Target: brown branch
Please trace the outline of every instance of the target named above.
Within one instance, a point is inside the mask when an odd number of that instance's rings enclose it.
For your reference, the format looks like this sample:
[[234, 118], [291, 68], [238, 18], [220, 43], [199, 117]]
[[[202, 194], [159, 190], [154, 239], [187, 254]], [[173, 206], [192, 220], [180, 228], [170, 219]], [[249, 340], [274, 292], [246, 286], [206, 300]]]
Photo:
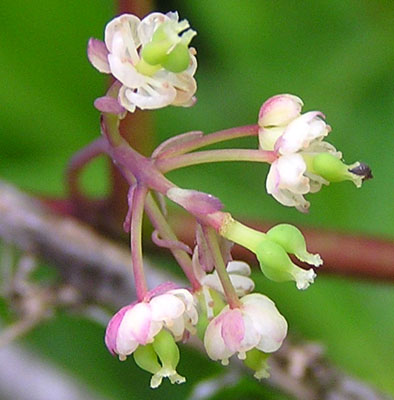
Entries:
[[[97, 234], [92, 229], [72, 218], [56, 215], [37, 200], [0, 181], [0, 238], [24, 251], [33, 252], [55, 266], [63, 278], [65, 283], [74, 287], [85, 301], [117, 308], [130, 302], [134, 296], [129, 273], [130, 255], [128, 249]], [[267, 382], [280, 390], [289, 394], [298, 399], [307, 400], [326, 399], [383, 400], [389, 398], [377, 393], [362, 383], [348, 376], [333, 366], [323, 357], [321, 347], [305, 343], [294, 345], [288, 342], [282, 350], [272, 356], [271, 365], [271, 377]], [[149, 283], [152, 287], [169, 278], [147, 264], [147, 277], [151, 279]]]

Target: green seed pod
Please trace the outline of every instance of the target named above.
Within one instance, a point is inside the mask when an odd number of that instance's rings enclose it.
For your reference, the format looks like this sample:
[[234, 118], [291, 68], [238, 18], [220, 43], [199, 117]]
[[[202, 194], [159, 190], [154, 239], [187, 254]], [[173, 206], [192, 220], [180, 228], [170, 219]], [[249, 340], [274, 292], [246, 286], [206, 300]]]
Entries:
[[312, 166], [314, 171], [319, 175], [325, 179], [330, 182], [341, 182], [347, 180], [352, 180], [352, 177], [348, 170], [349, 167], [345, 164], [339, 159], [333, 155], [329, 153], [320, 153], [313, 158]]
[[293, 264], [288, 255], [282, 246], [269, 239], [262, 241], [256, 249], [256, 255], [259, 261], [261, 270], [266, 277], [276, 282], [282, 282], [294, 280], [298, 289], [304, 290], [313, 282], [316, 275], [312, 269], [305, 270]]
[[168, 366], [175, 370], [180, 358], [179, 350], [171, 333], [170, 333], [163, 328], [155, 337], [153, 344], [153, 348], [162, 363], [163, 367]]
[[254, 348], [246, 353], [246, 358], [244, 361], [244, 365], [256, 372], [254, 375], [256, 379], [268, 378], [269, 376], [267, 361], [270, 355]]
[[136, 363], [140, 368], [144, 370], [153, 374], [157, 373], [161, 368], [161, 366], [158, 361], [157, 356], [153, 348], [152, 344], [148, 344], [144, 346], [141, 345], [134, 351], [133, 356]]
[[309, 254], [306, 248], [306, 243], [303, 235], [299, 229], [292, 225], [288, 224], [279, 224], [272, 228], [267, 232], [267, 237], [271, 240], [278, 244], [288, 253], [293, 254], [300, 260], [316, 266], [322, 265], [322, 260], [318, 254]]

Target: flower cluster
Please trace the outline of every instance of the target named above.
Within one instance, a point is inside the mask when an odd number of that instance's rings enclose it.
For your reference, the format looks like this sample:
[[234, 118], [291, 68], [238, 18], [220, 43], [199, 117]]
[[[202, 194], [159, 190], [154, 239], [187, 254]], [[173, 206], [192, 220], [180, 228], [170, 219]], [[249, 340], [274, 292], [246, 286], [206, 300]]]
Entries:
[[[188, 107], [195, 103], [196, 82], [193, 77], [197, 66], [194, 49], [188, 46], [195, 34], [185, 19], [180, 21], [176, 12], [166, 14], [152, 13], [141, 20], [134, 15], [124, 14], [112, 20], [105, 28], [105, 42], [91, 38], [88, 47], [88, 59], [101, 72], [114, 75], [115, 81], [104, 97], [95, 100], [95, 105], [102, 113], [101, 123], [103, 140], [100, 144], [118, 166], [130, 185], [128, 200], [129, 207], [124, 225], [125, 232], [130, 233], [132, 266], [138, 301], [122, 308], [111, 318], [106, 331], [105, 342], [110, 352], [123, 360], [132, 355], [137, 365], [152, 374], [151, 387], [156, 389], [166, 377], [173, 383], [182, 383], [186, 379], [176, 372], [180, 357], [177, 344], [195, 334], [203, 341], [208, 356], [226, 365], [234, 354], [261, 379], [268, 376], [267, 357], [280, 348], [287, 334], [287, 322], [267, 295], [253, 292], [255, 286], [249, 265], [232, 259], [231, 248], [236, 243], [255, 253], [263, 275], [276, 282], [294, 281], [298, 289], [306, 290], [316, 277], [315, 269], [303, 269], [292, 262], [290, 255], [317, 268], [323, 263], [320, 255], [308, 253], [304, 236], [297, 228], [287, 224], [276, 225], [265, 233], [254, 230], [233, 219], [220, 200], [213, 195], [190, 189], [180, 188], [163, 175], [173, 169], [207, 162], [240, 160], [271, 163], [266, 183], [268, 193], [281, 203], [304, 212], [310, 207], [303, 195], [319, 191], [323, 184], [351, 180], [358, 188], [364, 180], [372, 177], [369, 167], [359, 162], [348, 166], [341, 161], [342, 154], [324, 140], [331, 130], [320, 111], [301, 113], [303, 103], [300, 98], [285, 93], [266, 100], [260, 109], [258, 125], [220, 131], [208, 137], [197, 131], [181, 134], [162, 143], [148, 158], [132, 148], [119, 132], [119, 121], [127, 111], [133, 112], [137, 109], [157, 109], [171, 105]], [[152, 238], [156, 244], [171, 251], [190, 282], [190, 289], [182, 289], [171, 283], [161, 285], [149, 292], [145, 277], [142, 250], [142, 232], [144, 209], [155, 229]], [[164, 197], [179, 205], [197, 220], [195, 251], [176, 236], [167, 220]], [[256, 135], [258, 129], [259, 149], [229, 149], [194, 151], [208, 145], [240, 137]], [[87, 153], [88, 160], [97, 152], [97, 141]]]
[[[156, 109], [171, 105], [188, 107], [194, 104], [195, 100], [193, 96], [196, 90], [196, 83], [193, 77], [197, 66], [194, 49], [188, 47], [196, 32], [189, 29], [189, 24], [186, 20], [180, 21], [177, 12], [170, 12], [166, 14], [156, 13], [149, 14], [142, 20], [132, 14], [124, 14], [110, 21], [105, 29], [105, 42], [91, 38], [88, 45], [88, 57], [93, 66], [102, 73], [111, 74], [119, 81], [121, 85], [118, 96], [118, 101], [123, 108], [130, 112], [134, 112], [137, 107], [141, 109]], [[113, 104], [113, 99], [107, 98], [94, 104], [103, 112], [116, 108]]]
[[200, 274], [201, 288], [193, 293], [186, 289], [173, 289], [170, 283], [162, 285], [148, 295], [145, 301], [133, 303], [120, 309], [111, 319], [106, 330], [105, 340], [108, 350], [122, 361], [132, 354], [137, 365], [152, 374], [151, 387], [156, 389], [161, 383], [163, 378], [167, 378], [173, 383], [183, 383], [186, 379], [177, 373], [176, 368], [180, 360], [179, 351], [176, 342], [187, 338], [198, 331], [209, 357], [213, 360], [221, 360], [223, 365], [227, 365], [231, 356], [238, 352], [238, 358], [245, 361], [246, 365], [255, 371], [255, 377], [259, 379], [269, 376], [266, 361], [268, 354], [278, 350], [287, 334], [287, 322], [277, 309], [273, 301], [266, 296], [257, 293], [249, 294], [254, 288], [254, 283], [249, 277], [251, 268], [244, 262], [230, 261], [226, 267], [240, 296], [240, 306], [232, 309], [225, 302], [224, 290], [216, 272], [209, 274]]
[[259, 141], [261, 149], [275, 151], [277, 158], [272, 164], [266, 182], [267, 192], [283, 205], [288, 206], [295, 206], [299, 211], [304, 212], [308, 211], [310, 204], [303, 196], [308, 193], [314, 193], [320, 190], [322, 185], [327, 185], [331, 182], [337, 182], [345, 180], [352, 180], [357, 187], [361, 186], [362, 180], [370, 177], [370, 171], [361, 171], [359, 162], [349, 166], [341, 162], [342, 153], [336, 150], [334, 146], [324, 140], [331, 130], [330, 126], [326, 124], [324, 114], [318, 111], [311, 111], [301, 115], [303, 103], [299, 97], [288, 94], [281, 94], [268, 99], [262, 106], [259, 113]]

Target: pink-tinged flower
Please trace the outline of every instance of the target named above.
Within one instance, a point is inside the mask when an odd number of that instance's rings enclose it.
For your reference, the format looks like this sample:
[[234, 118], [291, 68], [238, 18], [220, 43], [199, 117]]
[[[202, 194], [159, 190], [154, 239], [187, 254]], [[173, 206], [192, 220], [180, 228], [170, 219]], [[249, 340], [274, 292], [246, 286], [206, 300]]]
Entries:
[[260, 109], [259, 118], [259, 139], [260, 147], [264, 150], [274, 150], [279, 158], [272, 163], [266, 182], [267, 192], [285, 206], [294, 206], [302, 212], [308, 211], [310, 203], [304, 199], [304, 194], [318, 192], [323, 184], [329, 185], [329, 180], [324, 178], [313, 170], [311, 163], [316, 156], [322, 153], [328, 153], [339, 160], [343, 155], [330, 144], [323, 141], [332, 128], [324, 122], [325, 116], [321, 112], [313, 111], [301, 114], [302, 100], [292, 95], [285, 94], [272, 97], [266, 101]]
[[242, 359], [246, 359], [246, 352], [252, 349], [260, 350], [266, 353], [270, 353], [279, 349], [287, 333], [287, 323], [284, 317], [280, 314], [275, 305], [269, 298], [261, 294], [254, 293], [247, 295], [240, 299], [241, 303], [240, 308], [230, 309], [228, 305], [210, 322], [207, 328], [204, 339], [204, 343], [208, 356], [214, 360], [221, 360], [223, 365], [227, 365], [231, 356], [238, 352], [238, 358]]
[[145, 302], [134, 303], [124, 307], [117, 312], [110, 321], [107, 327], [105, 338], [105, 342], [108, 349], [113, 355], [117, 354], [120, 360], [124, 360], [137, 349], [138, 345], [146, 345], [153, 342], [156, 335], [164, 328], [171, 332], [176, 341], [182, 339], [185, 331], [194, 332], [194, 327], [197, 323], [198, 317], [192, 294], [187, 289], [174, 289], [158, 295]]
[[189, 23], [185, 20], [179, 22], [177, 13], [171, 12], [166, 14], [154, 13], [148, 15], [142, 20], [132, 14], [124, 14], [110, 21], [105, 28], [105, 43], [95, 39], [90, 39], [88, 46], [88, 57], [93, 66], [101, 72], [113, 75], [122, 85], [120, 89], [118, 98], [120, 105], [130, 112], [134, 112], [136, 107], [142, 109], [156, 109], [171, 105], [188, 107], [195, 103], [194, 94], [196, 90], [196, 83], [193, 77], [197, 66], [194, 49], [188, 47], [191, 40], [196, 33], [189, 28]]

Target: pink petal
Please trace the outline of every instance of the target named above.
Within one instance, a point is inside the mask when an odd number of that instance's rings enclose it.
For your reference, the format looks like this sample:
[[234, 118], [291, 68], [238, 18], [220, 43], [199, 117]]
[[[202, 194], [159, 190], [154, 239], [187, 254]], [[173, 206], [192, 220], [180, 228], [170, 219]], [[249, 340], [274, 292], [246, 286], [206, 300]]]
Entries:
[[117, 353], [116, 348], [116, 343], [118, 332], [119, 327], [121, 323], [126, 312], [132, 308], [133, 304], [122, 308], [112, 317], [107, 326], [105, 336], [105, 343], [109, 351], [114, 355]]
[[238, 309], [233, 309], [235, 310], [230, 310], [223, 315], [223, 320], [222, 324], [221, 333], [222, 337], [227, 348], [233, 353], [239, 350], [241, 342], [245, 335], [245, 328], [243, 319], [241, 311]]
[[222, 318], [223, 314], [220, 314], [210, 322], [206, 330], [204, 337], [204, 345], [206, 349], [208, 356], [213, 360], [226, 360], [234, 353], [229, 350], [225, 344], [221, 334], [222, 324]]
[[87, 53], [89, 60], [96, 69], [103, 73], [107, 73], [107, 74], [111, 73], [109, 65], [107, 56], [109, 54], [104, 42], [94, 38], [90, 38], [88, 42]]
[[121, 114], [123, 113], [127, 110], [119, 104], [118, 100], [112, 97], [108, 96], [104, 96], [104, 97], [97, 98], [94, 102], [94, 104], [95, 108], [99, 110], [101, 112], [115, 114]]
[[277, 95], [270, 98], [266, 101], [264, 103], [260, 109], [259, 116], [259, 124], [261, 127], [285, 125], [295, 118], [300, 115], [301, 110], [303, 103], [301, 99], [296, 96], [288, 94], [280, 94], [282, 95]]

